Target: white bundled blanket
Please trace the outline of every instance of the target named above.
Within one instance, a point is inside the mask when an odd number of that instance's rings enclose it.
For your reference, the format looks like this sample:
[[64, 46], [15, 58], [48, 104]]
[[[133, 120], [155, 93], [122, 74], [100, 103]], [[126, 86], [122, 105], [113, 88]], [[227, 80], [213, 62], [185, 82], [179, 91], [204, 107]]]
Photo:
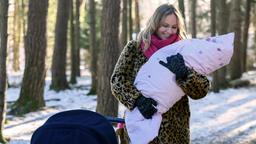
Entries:
[[175, 43], [162, 48], [153, 54], [150, 58], [140, 69], [136, 77], [134, 84], [139, 91], [146, 97], [151, 98], [157, 101], [157, 113], [153, 114], [152, 119], [145, 119], [141, 114], [137, 108], [131, 111], [127, 110], [126, 113], [125, 121], [129, 136], [132, 144], [144, 144], [148, 143], [154, 139], [158, 134], [158, 133], [162, 119], [162, 114], [166, 112], [178, 101], [186, 94], [182, 90], [176, 83], [175, 79], [175, 75], [166, 68], [159, 63], [160, 60], [166, 62], [166, 58], [172, 55], [179, 53], [183, 56], [186, 66], [193, 69], [197, 72], [204, 75], [211, 73], [229, 63], [233, 54], [233, 49], [234, 33], [230, 33], [228, 34], [214, 37], [210, 37], [206, 39], [189, 39], [181, 40]]

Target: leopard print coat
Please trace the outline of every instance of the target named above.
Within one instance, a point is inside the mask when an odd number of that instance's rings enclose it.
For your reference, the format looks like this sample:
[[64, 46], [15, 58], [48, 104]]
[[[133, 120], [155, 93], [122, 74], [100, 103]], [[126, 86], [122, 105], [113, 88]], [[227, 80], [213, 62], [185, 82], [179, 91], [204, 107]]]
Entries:
[[[124, 105], [131, 110], [136, 106], [134, 104], [140, 93], [133, 84], [137, 73], [140, 68], [147, 60], [140, 48], [138, 46], [137, 41], [130, 41], [125, 47], [122, 52], [119, 58], [112, 75], [111, 80], [111, 89], [114, 96]], [[160, 129], [159, 134], [150, 144], [186, 144], [190, 143], [190, 137], [189, 124], [190, 112], [189, 108], [188, 97], [184, 96], [181, 100], [176, 103], [170, 110], [163, 114], [163, 118]], [[207, 93], [209, 89], [209, 83], [208, 78], [204, 76], [199, 74], [191, 69], [189, 74], [186, 80], [176, 80], [177, 84], [181, 87], [183, 91], [193, 99], [199, 99], [204, 97]]]

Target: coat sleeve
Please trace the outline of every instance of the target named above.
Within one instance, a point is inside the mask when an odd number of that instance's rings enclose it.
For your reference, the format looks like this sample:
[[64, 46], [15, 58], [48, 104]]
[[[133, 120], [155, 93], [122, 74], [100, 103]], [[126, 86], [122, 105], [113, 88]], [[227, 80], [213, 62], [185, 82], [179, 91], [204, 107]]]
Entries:
[[206, 96], [208, 91], [210, 87], [210, 85], [209, 81], [206, 76], [202, 75], [191, 69], [188, 71], [190, 71], [188, 77], [184, 80], [177, 80], [176, 79], [177, 83], [185, 93], [187, 95], [191, 98], [196, 100], [199, 99], [200, 99]]
[[119, 58], [115, 66], [111, 79], [110, 84], [111, 82], [111, 89], [112, 93], [116, 98], [119, 101], [129, 109], [131, 110], [135, 107], [134, 106], [135, 101], [141, 94], [136, 88], [133, 83], [135, 78], [136, 73], [135, 73], [133, 68], [134, 68], [135, 59], [137, 58], [137, 53], [136, 55], [137, 50], [135, 50], [136, 48], [136, 42], [134, 41], [130, 41], [125, 47], [121, 53]]

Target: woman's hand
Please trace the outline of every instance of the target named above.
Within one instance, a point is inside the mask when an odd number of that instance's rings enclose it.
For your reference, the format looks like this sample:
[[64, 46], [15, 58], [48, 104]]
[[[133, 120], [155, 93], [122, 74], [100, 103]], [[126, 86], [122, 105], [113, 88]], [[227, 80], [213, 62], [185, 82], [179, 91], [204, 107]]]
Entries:
[[144, 118], [148, 119], [152, 118], [153, 115], [156, 111], [157, 113], [156, 105], [157, 107], [157, 102], [151, 98], [147, 98], [143, 96], [139, 96], [135, 103], [135, 104], [138, 108], [140, 112], [144, 117]]
[[163, 62], [164, 61], [159, 61], [159, 63], [168, 69], [176, 75], [176, 79], [185, 79], [187, 77], [188, 73], [188, 69], [185, 65], [184, 60], [182, 55], [178, 53], [177, 55], [173, 55], [166, 58], [167, 59], [167, 63]]

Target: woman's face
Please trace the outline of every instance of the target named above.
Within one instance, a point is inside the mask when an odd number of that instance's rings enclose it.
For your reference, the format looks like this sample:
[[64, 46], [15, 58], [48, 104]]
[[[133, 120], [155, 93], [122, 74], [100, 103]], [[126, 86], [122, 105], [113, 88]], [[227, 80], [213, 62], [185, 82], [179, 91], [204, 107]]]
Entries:
[[163, 40], [168, 38], [171, 36], [169, 35], [176, 34], [177, 34], [178, 29], [178, 25], [177, 18], [174, 14], [169, 14], [171, 15], [166, 16], [166, 18], [161, 21], [160, 24], [159, 28], [157, 29], [156, 33], [159, 38]]

